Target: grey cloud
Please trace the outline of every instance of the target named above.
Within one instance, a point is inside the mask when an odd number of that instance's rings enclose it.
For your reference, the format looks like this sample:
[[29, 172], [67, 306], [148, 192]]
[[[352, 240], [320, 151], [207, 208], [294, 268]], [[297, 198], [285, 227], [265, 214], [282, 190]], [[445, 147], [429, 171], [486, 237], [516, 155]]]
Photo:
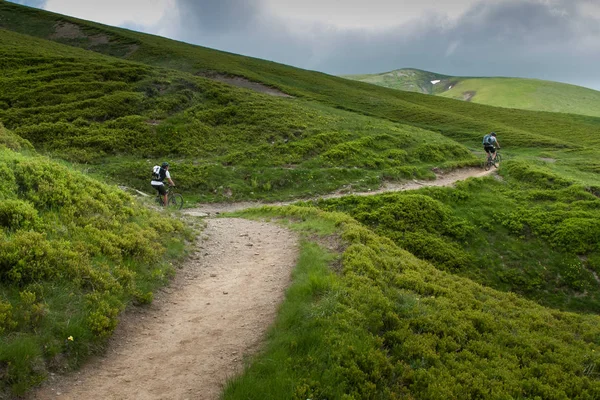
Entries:
[[176, 0], [176, 4], [180, 14], [182, 28], [211, 35], [216, 35], [234, 32], [242, 32], [254, 29], [259, 23], [260, 16], [263, 9], [260, 2], [255, 1], [237, 0]]
[[301, 36], [291, 33], [286, 26], [284, 21], [272, 15], [260, 0], [176, 0], [179, 17], [173, 35], [178, 39], [204, 46], [244, 55], [276, 61], [298, 66], [310, 55], [313, 42]]
[[375, 32], [362, 29], [342, 29], [316, 24], [303, 28], [286, 25], [284, 21], [272, 15], [261, 1], [227, 0], [177, 0], [181, 20], [177, 38], [202, 45], [334, 74], [367, 73], [381, 72], [403, 67], [414, 67], [452, 75], [483, 76], [498, 75], [542, 78], [592, 86], [599, 81], [600, 52], [594, 43], [600, 43], [600, 20], [580, 14], [577, 4], [588, 0], [559, 0], [551, 1], [529, 0], [483, 1], [473, 6], [456, 20], [445, 20], [438, 15], [393, 28]]

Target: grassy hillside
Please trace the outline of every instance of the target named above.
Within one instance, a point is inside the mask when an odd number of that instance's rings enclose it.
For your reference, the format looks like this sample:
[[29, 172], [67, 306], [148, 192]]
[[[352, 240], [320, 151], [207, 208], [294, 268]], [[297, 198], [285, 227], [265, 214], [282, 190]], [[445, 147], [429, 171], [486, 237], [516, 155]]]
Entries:
[[545, 168], [541, 163], [529, 163], [521, 161], [508, 161], [501, 172], [503, 181], [491, 178], [461, 182], [454, 188], [433, 188], [412, 192], [397, 193], [373, 197], [350, 197], [320, 201], [317, 205], [325, 210], [347, 213], [418, 257], [431, 263], [441, 270], [448, 271], [496, 289], [519, 294], [546, 306], [565, 310], [599, 314], [600, 309], [600, 232], [596, 223], [600, 218], [600, 185], [590, 188], [577, 185]]
[[358, 115], [313, 103], [272, 97], [188, 74], [119, 60], [5, 31], [0, 38], [0, 50], [4, 75], [0, 80], [0, 120], [22, 137], [31, 141], [38, 150], [75, 162], [93, 165], [92, 170], [107, 173], [120, 183], [148, 190], [151, 166], [163, 159], [175, 160], [172, 170], [176, 182], [188, 193], [200, 193], [209, 198], [224, 196], [226, 192], [233, 198], [281, 198], [293, 191], [296, 195], [327, 192], [348, 184], [376, 186], [383, 178], [427, 177], [432, 166], [450, 167], [475, 163], [475, 158], [463, 147], [437, 133]]
[[[150, 74], [162, 76], [162, 80], [140, 83], [127, 91], [138, 91], [136, 98], [127, 98], [128, 105], [123, 111], [133, 118], [118, 123], [139, 132], [166, 132], [168, 145], [160, 149], [161, 156], [175, 159], [182, 168], [177, 172], [186, 191], [197, 193], [203, 199], [225, 198], [231, 193], [233, 198], [286, 198], [294, 193], [298, 184], [301, 194], [322, 193], [346, 184], [362, 187], [377, 185], [385, 177], [425, 176], [424, 170], [449, 156], [441, 155], [408, 161], [408, 170], [396, 171], [384, 162], [380, 151], [368, 164], [384, 165], [375, 169], [355, 169], [355, 163], [334, 161], [332, 170], [313, 174], [313, 165], [327, 168], [333, 164], [329, 161], [314, 163], [304, 170], [297, 157], [290, 161], [263, 152], [271, 150], [293, 155], [295, 150], [287, 145], [300, 134], [317, 125], [315, 134], [338, 135], [339, 129], [321, 131], [316, 114], [338, 114], [337, 120], [351, 121], [345, 126], [356, 139], [365, 136], [364, 128], [374, 124], [386, 132], [391, 131], [386, 120], [443, 134], [472, 149], [478, 149], [482, 134], [491, 130], [499, 132], [502, 143], [519, 151], [529, 147], [528, 154], [540, 154], [550, 149], [557, 152], [568, 151], [571, 169], [585, 173], [596, 168], [571, 155], [589, 145], [593, 149], [598, 147], [600, 118], [509, 110], [382, 88], [260, 60], [238, 56], [153, 36], [81, 21], [4, 2], [0, 4], [0, 24], [5, 27], [145, 63], [131, 67], [147, 71], [148, 65], [176, 68]], [[102, 162], [95, 160], [93, 170], [104, 176], [141, 188], [147, 188], [145, 171], [158, 157], [143, 150], [144, 159], [109, 158]], [[212, 150], [221, 143], [222, 133], [209, 139], [205, 133], [215, 129], [222, 132], [239, 132], [239, 151], [252, 154], [252, 159], [268, 160], [269, 167], [261, 171], [266, 180], [253, 174], [257, 169], [231, 163]], [[293, 99], [272, 99], [188, 74], [212, 76], [239, 76], [276, 88], [297, 97]], [[71, 153], [74, 161], [90, 161], [90, 154], [70, 147], [81, 147], [82, 138], [60, 151]], [[463, 154], [450, 156], [446, 166], [470, 164], [474, 161]], [[172, 149], [200, 149], [191, 162]], [[345, 160], [356, 156], [356, 152], [347, 146], [335, 152]], [[173, 79], [191, 82], [181, 94], [172, 85]], [[22, 127], [18, 117], [12, 123], [0, 114], [0, 119], [17, 132]], [[206, 99], [211, 101], [204, 106], [210, 115], [204, 118], [206, 111], [197, 112], [193, 107]], [[257, 132], [269, 132], [263, 141], [247, 143]], [[305, 133], [301, 139], [310, 141], [304, 148], [322, 148]], [[67, 22], [76, 35], [76, 40], [61, 31]], [[71, 110], [59, 110], [69, 125], [77, 119], [67, 115]], [[100, 121], [83, 116], [80, 125], [92, 122], [94, 129]], [[23, 127], [23, 135], [32, 139], [38, 132]], [[273, 126], [274, 119], [288, 125], [283, 130]], [[241, 103], [251, 109], [239, 116]], [[206, 154], [201, 152], [204, 147], [211, 150], [207, 157], [198, 159]], [[310, 158], [323, 156], [309, 150]], [[432, 147], [438, 150], [447, 147], [432, 143]], [[163, 105], [162, 95], [172, 96]], [[66, 131], [82, 132], [81, 126]], [[353, 113], [341, 113], [332, 108], [347, 110]], [[359, 118], [357, 113], [378, 119]], [[121, 146], [132, 139], [119, 139]], [[201, 143], [210, 142], [205, 146], [197, 146], [198, 138]], [[123, 46], [130, 46], [127, 52], [123, 54]], [[171, 93], [163, 93], [169, 85]], [[308, 161], [305, 152], [301, 161]], [[111, 120], [110, 129], [117, 128]], [[269, 110], [268, 118], [262, 110]]]
[[[479, 78], [461, 77], [453, 77], [415, 69], [408, 68], [377, 74], [350, 75], [345, 78], [393, 89], [437, 95], [442, 97], [449, 98], [498, 107], [537, 111], [568, 113], [600, 117], [600, 92], [595, 90], [573, 85], [556, 82], [533, 79], [517, 78], [483, 77]], [[439, 81], [434, 85], [431, 81]]]
[[[147, 190], [151, 166], [166, 159], [172, 162], [172, 174], [188, 200], [299, 199], [348, 186], [360, 189], [377, 187], [382, 181], [433, 177], [432, 168], [452, 168], [480, 163], [482, 134], [495, 129], [506, 153], [499, 177], [463, 183], [457, 187], [367, 198], [352, 197], [315, 204], [335, 214], [308, 207], [262, 210], [252, 216], [282, 218], [314, 240], [323, 229], [344, 253], [329, 255], [307, 243], [296, 281], [266, 353], [227, 392], [225, 397], [312, 398], [594, 398], [600, 396], [597, 370], [599, 274], [600, 117], [506, 109], [390, 89], [52, 14], [0, 1], [0, 121], [11, 130], [0, 137], [5, 146], [7, 217], [5, 233], [4, 288], [0, 293], [1, 367], [10, 372], [3, 384], [17, 393], [40, 381], [49, 368], [72, 366], [91, 352], [113, 328], [116, 316], [126, 303], [149, 301], [149, 292], [169, 274], [163, 252], [181, 253], [184, 226], [141, 209], [131, 198], [93, 178]], [[276, 97], [220, 82], [234, 76], [277, 89], [293, 97]], [[71, 304], [77, 331], [69, 334], [64, 315], [53, 316], [54, 304]], [[161, 233], [174, 236], [173, 243], [153, 244]], [[41, 246], [39, 251], [22, 254], [30, 243]], [[48, 325], [35, 314], [52, 315], [53, 325]], [[65, 160], [60, 165], [34, 152]], [[75, 302], [65, 301], [65, 293], [74, 293]], [[32, 263], [18, 263], [25, 256]]]
[[[582, 138], [598, 131], [600, 119], [575, 116], [567, 116], [501, 109], [464, 103], [435, 97], [377, 87], [319, 73], [299, 69], [271, 62], [218, 51], [154, 36], [101, 25], [27, 8], [5, 2], [0, 4], [0, 26], [10, 29], [109, 54], [121, 54], [124, 46], [134, 46], [122, 57], [144, 63], [207, 76], [218, 74], [242, 77], [277, 88], [288, 94], [343, 109], [443, 133], [452, 137], [476, 142], [487, 131], [494, 130], [502, 132], [507, 139], [520, 146], [537, 146], [570, 147], [573, 142], [571, 134], [575, 133]], [[65, 23], [78, 33], [76, 39], [57, 34]], [[97, 45], [96, 37], [103, 37], [102, 46]], [[565, 130], [568, 125], [568, 139]]]
[[[172, 262], [174, 257], [183, 255], [185, 236], [189, 234], [182, 223], [150, 211], [126, 194], [55, 162], [27, 150], [27, 143], [17, 138], [0, 125], [0, 169], [4, 178], [0, 194], [0, 338], [0, 397], [5, 398], [9, 393], [20, 394], [45, 379], [49, 372], [61, 372], [78, 366], [86, 357], [100, 349], [117, 324], [119, 314], [127, 304], [151, 302], [153, 289], [164, 284], [173, 270]], [[26, 150], [23, 154], [15, 150]]]
[[[265, 209], [244, 214], [278, 219], [303, 233], [306, 239], [294, 281], [263, 353], [254, 358], [243, 375], [231, 381], [225, 391], [224, 399], [272, 398], [283, 399], [463, 399], [533, 398], [548, 399], [591, 399], [600, 396], [600, 381], [597, 369], [600, 349], [600, 318], [596, 315], [582, 315], [545, 308], [511, 293], [504, 293], [440, 270], [403, 250], [390, 240], [361, 225], [344, 213], [327, 213], [311, 208]], [[311, 241], [336, 245], [342, 254], [330, 252]]]
[[463, 78], [446, 91], [439, 93], [440, 96], [462, 100], [466, 98], [472, 102], [494, 106], [543, 111], [569, 113], [600, 117], [600, 92], [598, 91], [578, 86], [561, 83], [541, 80], [517, 78]]

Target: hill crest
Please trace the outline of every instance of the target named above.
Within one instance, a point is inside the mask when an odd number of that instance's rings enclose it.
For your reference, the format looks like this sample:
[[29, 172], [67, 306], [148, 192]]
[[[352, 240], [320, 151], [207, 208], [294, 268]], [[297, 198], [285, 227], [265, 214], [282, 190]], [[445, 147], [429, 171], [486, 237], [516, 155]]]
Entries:
[[539, 79], [507, 77], [482, 77], [450, 76], [412, 68], [404, 68], [377, 74], [346, 75], [342, 77], [393, 89], [433, 95], [497, 107], [525, 109], [524, 110], [570, 113], [592, 116], [600, 116], [600, 92], [592, 89], [570, 84]]

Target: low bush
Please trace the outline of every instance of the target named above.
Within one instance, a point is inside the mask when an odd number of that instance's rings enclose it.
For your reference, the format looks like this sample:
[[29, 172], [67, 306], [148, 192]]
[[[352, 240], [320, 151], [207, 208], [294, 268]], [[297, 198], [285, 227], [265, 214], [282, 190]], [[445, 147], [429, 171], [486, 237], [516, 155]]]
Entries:
[[379, 233], [390, 238], [396, 243], [417, 256], [433, 263], [440, 268], [454, 270], [473, 266], [473, 258], [461, 248], [461, 242], [474, 233], [474, 227], [466, 221], [453, 216], [451, 209], [439, 201], [427, 196], [416, 194], [389, 194], [370, 197], [356, 197], [350, 196], [339, 199], [324, 200], [317, 203], [321, 209], [347, 213]]
[[24, 201], [13, 199], [8, 199], [0, 202], [0, 225], [4, 227], [5, 229], [13, 231], [19, 229], [27, 229], [35, 227], [38, 220], [38, 215], [37, 211], [32, 204]]

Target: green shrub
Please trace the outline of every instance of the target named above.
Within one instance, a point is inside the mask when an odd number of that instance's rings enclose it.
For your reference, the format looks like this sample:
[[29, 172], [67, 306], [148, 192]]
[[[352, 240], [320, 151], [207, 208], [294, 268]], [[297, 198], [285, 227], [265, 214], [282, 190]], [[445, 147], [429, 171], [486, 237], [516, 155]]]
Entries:
[[9, 230], [28, 229], [35, 227], [38, 221], [38, 214], [36, 209], [30, 203], [19, 200], [15, 200], [7, 199], [0, 202], [0, 225]]
[[440, 162], [445, 160], [445, 156], [443, 151], [438, 147], [434, 145], [427, 144], [423, 144], [413, 151], [413, 155], [422, 161], [427, 162]]
[[571, 185], [571, 182], [556, 174], [544, 167], [531, 164], [524, 161], [509, 161], [504, 167], [509, 177], [511, 178], [538, 188], [549, 189], [560, 189]]
[[406, 232], [402, 233], [387, 233], [386, 236], [390, 237], [396, 243], [418, 257], [431, 262], [437, 267], [441, 269], [453, 271], [472, 267], [474, 260], [473, 256], [464, 251], [456, 244], [445, 238], [438, 237], [424, 232]]
[[12, 329], [16, 327], [17, 323], [13, 319], [12, 305], [9, 303], [0, 300], [0, 334], [2, 334], [6, 331], [10, 331]]
[[587, 218], [566, 218], [554, 229], [551, 240], [558, 247], [572, 253], [583, 254], [592, 252], [600, 249], [599, 245], [600, 239], [600, 227], [597, 219]]
[[56, 249], [46, 240], [45, 235], [40, 233], [27, 231], [19, 231], [11, 237], [3, 239], [0, 243], [0, 273], [3, 279], [10, 281], [15, 284], [22, 284], [38, 280], [50, 279], [58, 276], [59, 272], [56, 268]]
[[457, 241], [461, 241], [472, 235], [474, 231], [474, 227], [466, 221], [453, 217], [450, 209], [439, 201], [427, 196], [416, 194], [393, 194], [369, 197], [354, 197], [350, 196], [342, 199], [334, 199], [319, 202], [319, 206], [326, 210], [333, 210], [346, 212], [384, 236], [391, 238], [396, 243], [417, 256], [434, 263], [438, 267], [443, 269], [456, 270], [471, 266], [474, 262], [473, 257], [461, 249]]
[[99, 338], [105, 338], [111, 335], [116, 326], [118, 321], [117, 317], [122, 310], [124, 305], [116, 298], [108, 294], [93, 293], [86, 296], [86, 300], [90, 311], [87, 318], [87, 322], [92, 332]]
[[[30, 142], [11, 132], [4, 128], [1, 122], [0, 124], [0, 145], [2, 145], [9, 149], [17, 151], [26, 150], [33, 150], [33, 147]], [[0, 105], [0, 109], [2, 109], [1, 103]]]

